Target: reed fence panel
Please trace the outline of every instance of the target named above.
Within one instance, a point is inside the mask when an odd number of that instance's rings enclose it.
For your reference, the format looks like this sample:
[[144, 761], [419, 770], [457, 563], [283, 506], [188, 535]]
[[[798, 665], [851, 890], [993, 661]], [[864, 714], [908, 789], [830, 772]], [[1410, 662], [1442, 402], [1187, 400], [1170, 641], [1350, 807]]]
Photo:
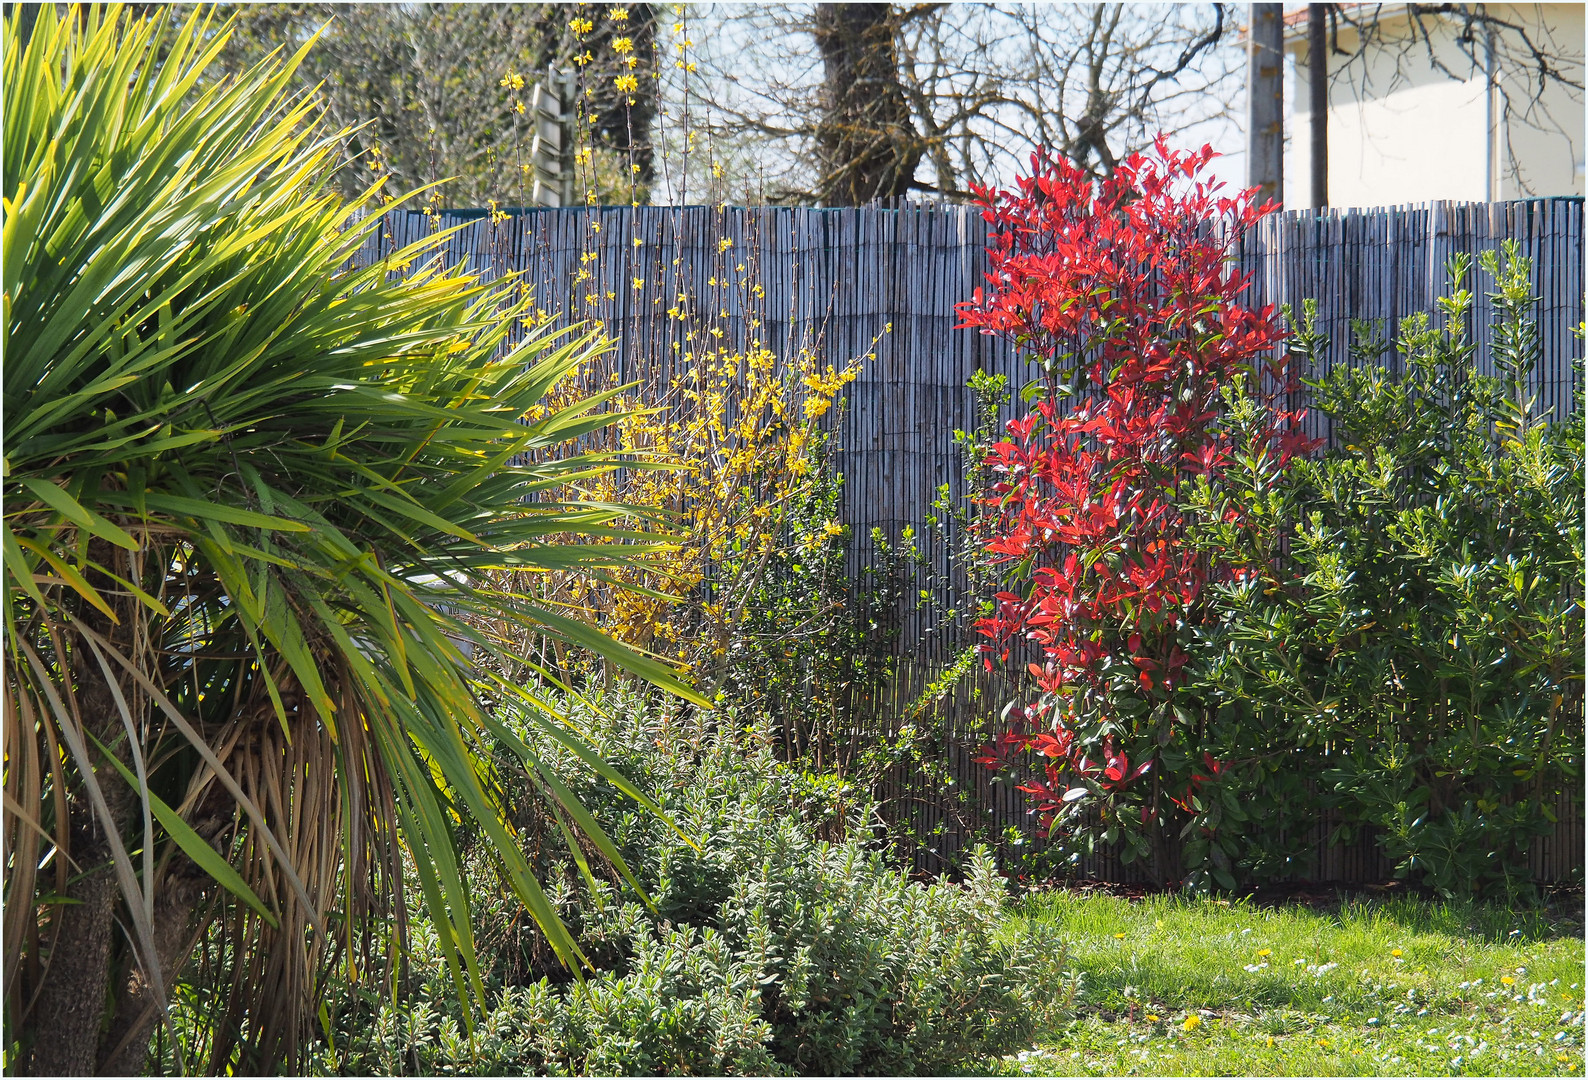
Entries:
[[[873, 529], [895, 545], [908, 529], [920, 536], [940, 487], [956, 502], [966, 494], [964, 472], [952, 435], [976, 422], [967, 382], [975, 370], [1006, 375], [1016, 403], [1031, 375], [1007, 343], [960, 328], [955, 308], [985, 279], [987, 226], [973, 207], [918, 205], [853, 209], [673, 207], [539, 209], [516, 211], [494, 222], [483, 212], [441, 212], [442, 227], [463, 226], [447, 243], [447, 256], [488, 278], [516, 272], [549, 317], [564, 323], [601, 321], [617, 343], [607, 365], [622, 380], [666, 386], [688, 348], [691, 324], [672, 315], [682, 306], [709, 318], [735, 346], [758, 338], [783, 356], [808, 347], [835, 364], [872, 354], [832, 422], [837, 468], [843, 472], [851, 570], [874, 559]], [[1368, 210], [1291, 211], [1268, 216], [1241, 239], [1239, 269], [1251, 275], [1250, 302], [1301, 307], [1304, 298], [1318, 301], [1318, 328], [1330, 337], [1322, 368], [1351, 363], [1352, 319], [1366, 320], [1391, 341], [1401, 318], [1435, 308], [1450, 257], [1462, 251], [1474, 257], [1472, 334], [1487, 346], [1493, 312], [1476, 257], [1510, 239], [1532, 260], [1543, 353], [1533, 384], [1541, 406], [1560, 419], [1573, 407], [1581, 348], [1572, 331], [1584, 318], [1582, 198], [1471, 204], [1447, 202]], [[917, 772], [889, 777], [880, 793], [925, 842], [905, 855], [921, 869], [936, 869], [976, 829], [1012, 827], [1035, 844], [1025, 799], [969, 760], [1011, 690], [1000, 678], [979, 673], [926, 714], [908, 717], [906, 707], [967, 643], [964, 627], [935, 625], [931, 610], [908, 605], [901, 615], [899, 671], [873, 724], [913, 723], [932, 737], [943, 773], [931, 781]], [[1581, 871], [1584, 856], [1581, 799], [1561, 797], [1557, 832], [1534, 846], [1532, 863], [1541, 880], [1561, 880]], [[1328, 822], [1319, 822], [1315, 877], [1378, 881], [1388, 872], [1370, 841], [1335, 849], [1326, 845]], [[436, 227], [418, 211], [393, 211], [358, 256], [361, 263], [384, 258]], [[954, 581], [947, 552], [960, 541], [950, 523], [944, 535], [922, 539], [934, 574]], [[1137, 870], [1102, 854], [1075, 869], [1084, 876], [1130, 881]], [[1308, 420], [1315, 435], [1330, 438], [1327, 419], [1314, 413]]]

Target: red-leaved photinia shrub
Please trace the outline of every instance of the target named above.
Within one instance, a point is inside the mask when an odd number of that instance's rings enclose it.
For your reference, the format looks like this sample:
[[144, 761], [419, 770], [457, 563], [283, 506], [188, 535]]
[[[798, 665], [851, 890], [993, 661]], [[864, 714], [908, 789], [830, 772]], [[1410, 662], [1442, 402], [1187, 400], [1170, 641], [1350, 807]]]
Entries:
[[[1041, 755], [1042, 773], [1026, 785], [1050, 830], [1083, 821], [1100, 840], [1125, 843], [1125, 859], [1152, 853], [1162, 876], [1176, 876], [1167, 832], [1216, 761], [1202, 758], [1200, 706], [1181, 686], [1206, 585], [1248, 572], [1186, 544], [1187, 502], [1198, 484], [1216, 484], [1232, 455], [1257, 450], [1281, 468], [1304, 447], [1298, 413], [1273, 406], [1293, 386], [1280, 348], [1285, 334], [1272, 308], [1252, 309], [1239, 300], [1247, 282], [1231, 264], [1241, 233], [1266, 213], [1246, 191], [1227, 198], [1206, 172], [1213, 150], [1176, 151], [1160, 138], [1151, 154], [1133, 156], [1101, 183], [1049, 153], [1038, 153], [1015, 191], [976, 191], [993, 231], [987, 287], [959, 306], [964, 325], [1011, 340], [1042, 373], [1030, 412], [1008, 424], [1008, 438], [992, 450], [993, 491], [984, 494], [986, 549], [1006, 574], [994, 614], [977, 622], [987, 660], [1026, 662], [1041, 697], [1013, 713], [1020, 719], [980, 760], [1004, 766], [1021, 750]], [[1260, 396], [1256, 422], [1228, 423], [1232, 403]]]

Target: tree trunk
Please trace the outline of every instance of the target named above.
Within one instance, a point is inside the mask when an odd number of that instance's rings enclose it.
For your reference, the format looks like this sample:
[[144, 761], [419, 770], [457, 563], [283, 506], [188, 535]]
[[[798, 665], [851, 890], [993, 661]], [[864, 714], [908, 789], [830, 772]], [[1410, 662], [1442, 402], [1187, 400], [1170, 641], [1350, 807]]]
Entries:
[[822, 172], [817, 188], [824, 204], [831, 206], [857, 206], [874, 200], [900, 197], [911, 188], [916, 168], [924, 152], [924, 143], [914, 125], [899, 77], [895, 38], [899, 22], [891, 4], [823, 3], [816, 5], [813, 34], [824, 61], [823, 116], [817, 127], [818, 158]]
[[[25, 1022], [32, 1049], [25, 1071], [33, 1075], [122, 1075], [142, 1070], [152, 1023], [162, 1003], [156, 1002], [115, 915], [122, 899], [113, 861], [109, 828], [126, 841], [141, 833], [140, 803], [134, 791], [102, 757], [90, 739], [84, 738], [109, 818], [108, 824], [96, 811], [82, 776], [67, 772], [70, 850], [57, 854], [72, 859], [73, 877], [55, 914], [57, 923], [36, 1001]], [[71, 698], [85, 733], [108, 748], [130, 769], [132, 761], [122, 703], [131, 711], [131, 729], [141, 731], [148, 703], [144, 694], [125, 677], [113, 686], [94, 654], [78, 643], [69, 657]], [[188, 878], [176, 881], [169, 870], [158, 888], [155, 915], [156, 948], [167, 987], [191, 948], [191, 921], [202, 887]], [[115, 621], [85, 603], [76, 615], [82, 625], [134, 662], [138, 660], [139, 605], [108, 577], [92, 572], [89, 582], [118, 609]], [[90, 560], [135, 581], [138, 573], [126, 553], [96, 539], [89, 545]], [[175, 873], [191, 875], [194, 870], [184, 858]]]
[[1283, 5], [1278, 3], [1252, 3], [1251, 8], [1251, 25], [1248, 63], [1248, 186], [1259, 188], [1258, 202], [1283, 201]]
[[97, 1073], [99, 1042], [109, 984], [113, 912], [118, 892], [108, 850], [101, 838], [97, 843], [74, 828], [85, 842], [73, 849], [82, 864], [97, 862], [101, 865], [72, 883], [68, 890], [68, 903], [61, 905], [57, 914], [60, 924], [37, 1001], [32, 1012], [33, 1053], [27, 1072], [37, 1076], [88, 1076]]

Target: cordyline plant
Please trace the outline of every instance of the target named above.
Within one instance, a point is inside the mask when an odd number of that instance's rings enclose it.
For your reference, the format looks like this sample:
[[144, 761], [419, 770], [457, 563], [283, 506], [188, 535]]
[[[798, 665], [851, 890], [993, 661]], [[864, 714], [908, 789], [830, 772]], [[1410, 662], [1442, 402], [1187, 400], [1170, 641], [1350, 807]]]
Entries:
[[[1198, 743], [1201, 706], [1181, 689], [1191, 628], [1205, 617], [1208, 582], [1246, 572], [1186, 543], [1185, 497], [1196, 484], [1216, 482], [1233, 455], [1252, 455], [1280, 470], [1305, 446], [1297, 413], [1274, 405], [1293, 386], [1281, 345], [1285, 334], [1272, 309], [1253, 310], [1239, 302], [1247, 281], [1229, 266], [1240, 233], [1266, 213], [1247, 191], [1228, 198], [1206, 174], [1212, 150], [1177, 151], [1160, 138], [1152, 154], [1134, 156], [1101, 183], [1051, 153], [1039, 152], [1015, 190], [977, 192], [993, 234], [988, 285], [959, 307], [965, 325], [1012, 341], [1041, 374], [1025, 395], [1031, 406], [990, 453], [992, 486], [982, 527], [986, 550], [1005, 570], [993, 613], [977, 622], [987, 662], [1025, 659], [1040, 697], [1009, 712], [1016, 720], [981, 759], [1002, 766], [1021, 750], [1041, 756], [1042, 774], [1026, 783], [1049, 832], [1120, 844], [1127, 862], [1151, 853], [1160, 880], [1178, 877], [1174, 835], [1188, 817], [1197, 770], [1220, 767]], [[1226, 423], [1231, 407], [1263, 397], [1251, 423]]]
[[[611, 421], [598, 394], [531, 418], [549, 389], [592, 354], [592, 342], [536, 333], [513, 343], [527, 306], [431, 259], [445, 233], [362, 270], [348, 264], [380, 220], [328, 192], [338, 135], [317, 128], [315, 103], [286, 92], [298, 61], [273, 57], [231, 80], [203, 81], [228, 32], [199, 10], [183, 26], [92, 6], [41, 10], [26, 45], [8, 24], [4, 60], [5, 1049], [7, 1070], [74, 1075], [141, 1072], [154, 1028], [200, 940], [212, 994], [191, 996], [203, 1018], [186, 1047], [210, 1071], [292, 1071], [313, 1031], [324, 978], [339, 960], [348, 981], [381, 988], [370, 937], [389, 915], [399, 944], [405, 932], [404, 881], [416, 881], [458, 995], [484, 999], [455, 830], [471, 822], [488, 838], [504, 882], [568, 964], [583, 959], [516, 843], [486, 744], [495, 738], [520, 754], [531, 786], [569, 836], [576, 827], [621, 869], [621, 857], [558, 777], [494, 718], [491, 703], [511, 699], [590, 765], [632, 791], [523, 687], [489, 681], [464, 653], [495, 650], [476, 627], [489, 618], [561, 637], [702, 705], [667, 669], [553, 609], [495, 589], [502, 571], [617, 571], [664, 539], [621, 529], [631, 510], [551, 496], [617, 462], [556, 452]], [[603, 542], [558, 543], [572, 532]]]

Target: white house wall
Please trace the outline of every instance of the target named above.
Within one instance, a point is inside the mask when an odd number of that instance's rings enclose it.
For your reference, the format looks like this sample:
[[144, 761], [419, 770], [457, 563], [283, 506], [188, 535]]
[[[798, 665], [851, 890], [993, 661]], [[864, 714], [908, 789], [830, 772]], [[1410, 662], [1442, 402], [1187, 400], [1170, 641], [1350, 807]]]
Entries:
[[[1503, 138], [1497, 148], [1502, 161], [1495, 198], [1503, 199], [1525, 198], [1534, 195], [1584, 195], [1585, 109], [1580, 91], [1575, 99], [1557, 82], [1550, 82], [1532, 115], [1513, 119], [1505, 130], [1509, 144]], [[1576, 43], [1577, 63], [1570, 76], [1581, 84], [1584, 74], [1585, 7], [1580, 4], [1544, 4], [1556, 44]], [[1501, 70], [1498, 78], [1515, 86], [1511, 96], [1521, 102], [1531, 97], [1529, 82], [1521, 72]], [[1511, 18], [1518, 18], [1530, 8], [1520, 5]]]
[[[1331, 57], [1328, 196], [1336, 206], [1380, 206], [1445, 199], [1479, 201], [1583, 193], [1584, 110], [1581, 98], [1552, 83], [1530, 115], [1505, 119], [1498, 92], [1488, 102], [1487, 78], [1480, 69], [1465, 80], [1453, 79], [1429, 65], [1423, 43], [1406, 41], [1410, 26], [1405, 19], [1385, 18], [1384, 42], [1361, 58]], [[1285, 205], [1296, 208], [1309, 206], [1311, 162], [1304, 28], [1287, 42], [1295, 62], [1291, 99], [1294, 103], [1286, 166]], [[1541, 9], [1551, 24], [1553, 41], [1576, 54], [1575, 80], [1582, 81], [1583, 5], [1490, 5], [1496, 16], [1536, 23]], [[1442, 21], [1434, 32], [1435, 50], [1450, 71], [1463, 75], [1472, 66], [1455, 41], [1453, 24]], [[1524, 72], [1499, 69], [1496, 80], [1514, 88], [1510, 96], [1519, 103], [1530, 97]], [[1342, 28], [1340, 46], [1354, 53], [1357, 41]], [[1397, 60], [1402, 42], [1411, 50]]]

